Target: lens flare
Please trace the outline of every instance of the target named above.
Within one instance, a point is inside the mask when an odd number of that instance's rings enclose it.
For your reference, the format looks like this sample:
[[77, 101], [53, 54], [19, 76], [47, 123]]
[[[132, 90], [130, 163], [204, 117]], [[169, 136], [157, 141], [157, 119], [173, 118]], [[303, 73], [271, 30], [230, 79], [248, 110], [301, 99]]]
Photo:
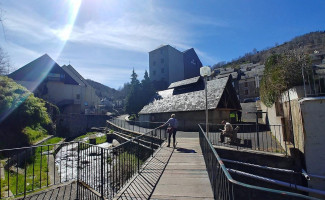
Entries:
[[68, 21], [67, 23], [64, 27], [56, 32], [57, 37], [64, 41], [67, 41], [70, 37], [72, 31], [78, 14], [81, 4], [82, 0], [70, 0], [68, 1], [69, 5]]

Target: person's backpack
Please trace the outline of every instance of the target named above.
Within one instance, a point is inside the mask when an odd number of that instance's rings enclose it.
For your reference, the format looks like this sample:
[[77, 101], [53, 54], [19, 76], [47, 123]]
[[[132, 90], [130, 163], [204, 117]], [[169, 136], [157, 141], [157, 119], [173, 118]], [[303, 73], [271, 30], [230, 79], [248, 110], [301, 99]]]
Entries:
[[173, 127], [169, 126], [167, 129], [168, 134], [169, 133], [172, 133], [173, 131]]

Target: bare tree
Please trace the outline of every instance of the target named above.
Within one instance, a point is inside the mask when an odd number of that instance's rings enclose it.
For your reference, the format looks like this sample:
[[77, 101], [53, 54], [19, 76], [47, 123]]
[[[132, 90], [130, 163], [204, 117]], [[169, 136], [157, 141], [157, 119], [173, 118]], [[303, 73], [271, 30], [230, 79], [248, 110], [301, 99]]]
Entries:
[[10, 70], [10, 66], [9, 57], [6, 52], [5, 53], [1, 47], [0, 48], [0, 75], [5, 75], [9, 74]]

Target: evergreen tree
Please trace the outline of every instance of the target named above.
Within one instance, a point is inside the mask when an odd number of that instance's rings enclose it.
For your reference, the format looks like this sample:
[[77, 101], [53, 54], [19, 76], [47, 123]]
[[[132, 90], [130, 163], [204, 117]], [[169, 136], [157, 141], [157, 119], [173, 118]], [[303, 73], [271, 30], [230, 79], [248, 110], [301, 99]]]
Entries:
[[131, 78], [130, 89], [126, 98], [125, 109], [126, 112], [131, 115], [132, 114], [137, 114], [140, 110], [140, 94], [140, 83], [138, 79], [137, 78], [138, 75], [135, 73], [134, 68], [131, 75]]
[[155, 93], [155, 90], [153, 85], [150, 79], [147, 71], [145, 71], [144, 78], [141, 82], [142, 97], [141, 108], [150, 102], [151, 99]]
[[145, 71], [144, 77], [140, 84], [139, 80], [137, 79], [137, 75], [133, 69], [131, 76], [131, 82], [127, 85], [129, 85], [128, 94], [126, 98], [125, 107], [125, 111], [129, 114], [138, 114], [138, 113], [145, 105], [149, 103], [149, 102], [155, 93], [155, 90], [152, 83], [150, 79], [147, 71]]

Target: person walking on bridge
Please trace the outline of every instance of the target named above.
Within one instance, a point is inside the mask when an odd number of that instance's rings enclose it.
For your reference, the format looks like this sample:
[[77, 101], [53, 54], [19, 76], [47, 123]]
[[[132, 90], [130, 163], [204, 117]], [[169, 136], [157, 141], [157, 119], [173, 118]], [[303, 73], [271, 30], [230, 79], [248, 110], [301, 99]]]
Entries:
[[176, 148], [176, 134], [178, 126], [178, 122], [176, 118], [175, 119], [175, 114], [171, 114], [171, 118], [166, 122], [158, 128], [168, 125], [167, 129], [168, 135], [169, 133], [168, 138], [168, 143], [167, 147], [171, 147], [170, 146], [171, 135], [173, 135], [173, 147]]

